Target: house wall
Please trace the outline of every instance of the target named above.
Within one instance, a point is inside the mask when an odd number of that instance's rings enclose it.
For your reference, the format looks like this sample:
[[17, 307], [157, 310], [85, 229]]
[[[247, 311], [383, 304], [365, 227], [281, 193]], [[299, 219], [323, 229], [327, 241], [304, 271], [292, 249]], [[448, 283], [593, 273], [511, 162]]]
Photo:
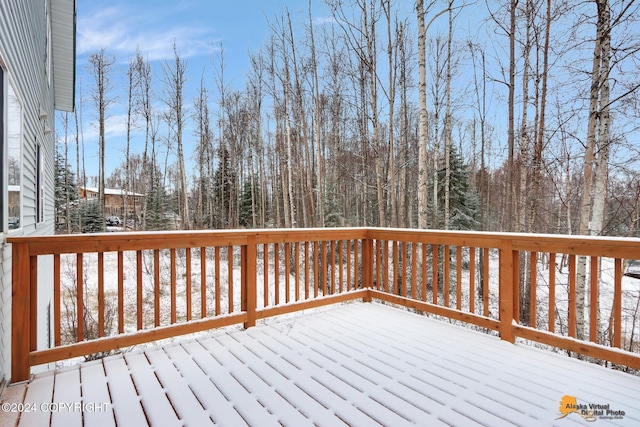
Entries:
[[[4, 71], [4, 84], [10, 81], [22, 106], [22, 174], [21, 191], [22, 203], [20, 229], [8, 230], [6, 212], [0, 225], [0, 381], [8, 381], [10, 374], [11, 336], [11, 247], [6, 242], [6, 236], [41, 235], [54, 234], [54, 132], [45, 133], [45, 125], [54, 129], [54, 114], [52, 66], [47, 67], [47, 61], [51, 61], [51, 51], [47, 49], [48, 31], [46, 10], [50, 10], [50, 0], [0, 0], [0, 64]], [[51, 332], [50, 327], [52, 323], [46, 318], [52, 298], [52, 282], [39, 281], [38, 308], [38, 348], [49, 347]], [[44, 209], [44, 221], [38, 223], [36, 190], [37, 170], [37, 144], [41, 145], [43, 164]], [[52, 279], [53, 270], [51, 257], [39, 260], [39, 277]], [[0, 205], [4, 210], [8, 201], [6, 183], [4, 178]], [[2, 145], [4, 151], [2, 173], [6, 173], [6, 140]], [[46, 113], [46, 118], [41, 120], [41, 111]]]

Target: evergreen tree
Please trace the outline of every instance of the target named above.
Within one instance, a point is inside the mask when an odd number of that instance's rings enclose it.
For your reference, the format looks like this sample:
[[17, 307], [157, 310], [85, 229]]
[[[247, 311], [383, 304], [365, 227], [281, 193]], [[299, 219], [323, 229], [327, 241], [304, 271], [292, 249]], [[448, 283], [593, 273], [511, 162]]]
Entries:
[[243, 188], [240, 196], [239, 213], [239, 225], [246, 227], [254, 227], [254, 219], [258, 217], [261, 208], [259, 195], [261, 191], [258, 176], [254, 175], [252, 179], [246, 180], [243, 184]]
[[151, 185], [146, 194], [146, 202], [147, 206], [145, 226], [146, 224], [146, 230], [155, 230], [155, 231], [168, 229], [169, 222], [167, 217], [168, 199], [166, 192], [161, 183], [159, 174], [155, 173], [152, 178]]
[[[450, 156], [450, 168], [451, 172], [449, 197], [450, 215], [449, 229], [454, 230], [477, 230], [480, 225], [478, 220], [479, 216], [479, 198], [477, 193], [471, 185], [468, 170], [455, 146], [452, 146]], [[440, 169], [439, 174], [438, 199], [438, 206], [444, 206], [445, 189], [444, 186], [445, 181], [444, 179], [445, 169]], [[438, 213], [442, 216], [442, 210]]]
[[74, 231], [72, 225], [78, 223], [72, 221], [73, 217], [77, 215], [78, 197], [79, 197], [77, 184], [74, 173], [70, 169], [69, 165], [65, 163], [64, 159], [56, 149], [54, 163], [54, 203], [56, 215], [56, 224], [68, 232]]
[[82, 221], [82, 233], [95, 233], [104, 231], [105, 227], [105, 220], [102, 212], [101, 205], [98, 200], [88, 200], [80, 205], [80, 210]]
[[214, 195], [215, 205], [214, 218], [213, 223], [215, 228], [225, 228], [229, 227], [230, 221], [229, 214], [231, 206], [231, 197], [233, 188], [236, 182], [236, 177], [231, 168], [230, 162], [229, 153], [225, 146], [219, 150], [220, 156], [220, 163], [214, 175], [213, 189]]

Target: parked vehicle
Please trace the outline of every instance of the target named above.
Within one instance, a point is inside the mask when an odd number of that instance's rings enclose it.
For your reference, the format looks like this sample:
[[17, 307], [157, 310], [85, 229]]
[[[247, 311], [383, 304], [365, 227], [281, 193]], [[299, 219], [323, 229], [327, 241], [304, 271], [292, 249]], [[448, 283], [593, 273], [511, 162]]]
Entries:
[[8, 225], [10, 230], [20, 228], [20, 221], [18, 217], [9, 217], [8, 220]]
[[106, 225], [109, 226], [121, 226], [122, 224], [122, 222], [118, 216], [111, 216], [106, 218]]

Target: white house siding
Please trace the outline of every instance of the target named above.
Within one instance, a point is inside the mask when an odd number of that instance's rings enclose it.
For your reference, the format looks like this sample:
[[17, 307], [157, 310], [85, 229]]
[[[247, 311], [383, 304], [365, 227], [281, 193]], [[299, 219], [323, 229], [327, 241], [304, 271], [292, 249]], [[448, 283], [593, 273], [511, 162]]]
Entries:
[[[5, 79], [11, 83], [21, 103], [23, 112], [22, 143], [22, 195], [21, 229], [8, 232], [6, 224], [0, 226], [0, 389], [3, 381], [8, 380], [10, 375], [11, 337], [11, 247], [6, 242], [6, 236], [37, 235], [54, 234], [54, 132], [45, 134], [45, 124], [49, 129], [54, 130], [54, 119], [53, 80], [46, 76], [45, 57], [47, 38], [46, 8], [51, 9], [50, 0], [0, 0], [0, 61], [4, 66]], [[38, 348], [46, 348], [49, 344], [50, 331], [46, 329], [51, 323], [46, 317], [52, 297], [52, 258], [39, 260], [38, 331]], [[45, 194], [44, 201], [44, 222], [38, 224], [36, 208], [37, 144], [41, 145], [43, 157]], [[2, 205], [5, 201], [6, 187], [2, 191]], [[41, 120], [41, 110], [47, 114], [46, 119]], [[51, 65], [48, 73], [54, 73]]]

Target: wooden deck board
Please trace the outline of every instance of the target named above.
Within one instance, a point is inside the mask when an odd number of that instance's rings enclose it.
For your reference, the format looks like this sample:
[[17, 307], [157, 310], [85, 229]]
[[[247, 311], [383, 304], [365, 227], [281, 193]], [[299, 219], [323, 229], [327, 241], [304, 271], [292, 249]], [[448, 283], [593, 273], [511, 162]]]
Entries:
[[148, 425], [147, 419], [142, 408], [140, 400], [133, 383], [129, 370], [123, 357], [118, 356], [105, 359], [103, 363], [107, 378], [116, 424], [120, 426], [132, 425], [141, 426]]
[[111, 426], [115, 426], [115, 421], [111, 399], [107, 383], [107, 379], [101, 359], [93, 362], [86, 363], [80, 366], [80, 374], [82, 397], [82, 402], [88, 406], [88, 410], [83, 413], [85, 425], [106, 427]]
[[157, 378], [152, 367], [149, 363], [145, 354], [136, 352], [131, 354], [125, 354], [124, 358], [131, 373], [131, 376], [148, 420], [151, 425], [181, 426], [181, 423], [173, 407]]
[[64, 427], [74, 425], [78, 425], [82, 423], [82, 412], [66, 405], [76, 404], [82, 401], [81, 395], [80, 372], [77, 366], [73, 368], [69, 368], [56, 372], [54, 385], [53, 398], [52, 403], [60, 405], [56, 408], [55, 406], [51, 408], [51, 425], [55, 427]]
[[55, 371], [49, 371], [37, 376], [37, 381], [33, 381], [28, 384], [26, 393], [24, 403], [36, 409], [35, 411], [23, 412], [20, 417], [20, 425], [33, 426], [45, 426], [50, 424], [51, 412], [41, 410], [43, 404], [48, 404], [52, 402], [54, 391], [54, 385]]
[[215, 332], [210, 335], [113, 357], [56, 372], [37, 375], [29, 385], [17, 385], [26, 402], [56, 402], [61, 399], [98, 403], [106, 398], [111, 404], [109, 410], [98, 413], [23, 413], [19, 421], [19, 426], [41, 426], [60, 421], [71, 427], [103, 425], [203, 426], [208, 425], [238, 426], [303, 425], [334, 426], [406, 425], [453, 426], [488, 425], [555, 426], [560, 427], [593, 425], [574, 413], [558, 421], [560, 399], [565, 395], [575, 396], [580, 404], [601, 403], [626, 412], [623, 420], [597, 419], [597, 425], [640, 425], [640, 410], [636, 404], [640, 395], [640, 378], [560, 355], [518, 344], [514, 345], [481, 333], [378, 304], [356, 303], [331, 308], [310, 314], [273, 320], [245, 331]]
[[222, 425], [242, 425], [244, 421], [233, 406], [233, 402], [229, 401], [211, 379], [191, 357], [183, 345], [169, 346], [165, 350], [178, 370], [188, 381], [189, 387], [196, 398], [205, 409], [213, 422]]
[[[23, 404], [27, 387], [25, 383], [21, 383], [7, 388], [2, 395], [0, 401], [1, 403], [16, 404]], [[12, 427], [16, 425], [20, 416], [19, 411], [12, 411], [10, 406], [8, 411], [2, 410], [0, 418], [0, 427]]]
[[158, 378], [163, 384], [166, 384], [165, 389], [168, 397], [180, 419], [187, 425], [193, 425], [202, 426], [213, 425], [213, 422], [198, 400], [193, 393], [186, 380], [177, 370], [173, 362], [162, 348], [151, 349], [145, 352], [151, 364], [155, 367], [155, 371]]

